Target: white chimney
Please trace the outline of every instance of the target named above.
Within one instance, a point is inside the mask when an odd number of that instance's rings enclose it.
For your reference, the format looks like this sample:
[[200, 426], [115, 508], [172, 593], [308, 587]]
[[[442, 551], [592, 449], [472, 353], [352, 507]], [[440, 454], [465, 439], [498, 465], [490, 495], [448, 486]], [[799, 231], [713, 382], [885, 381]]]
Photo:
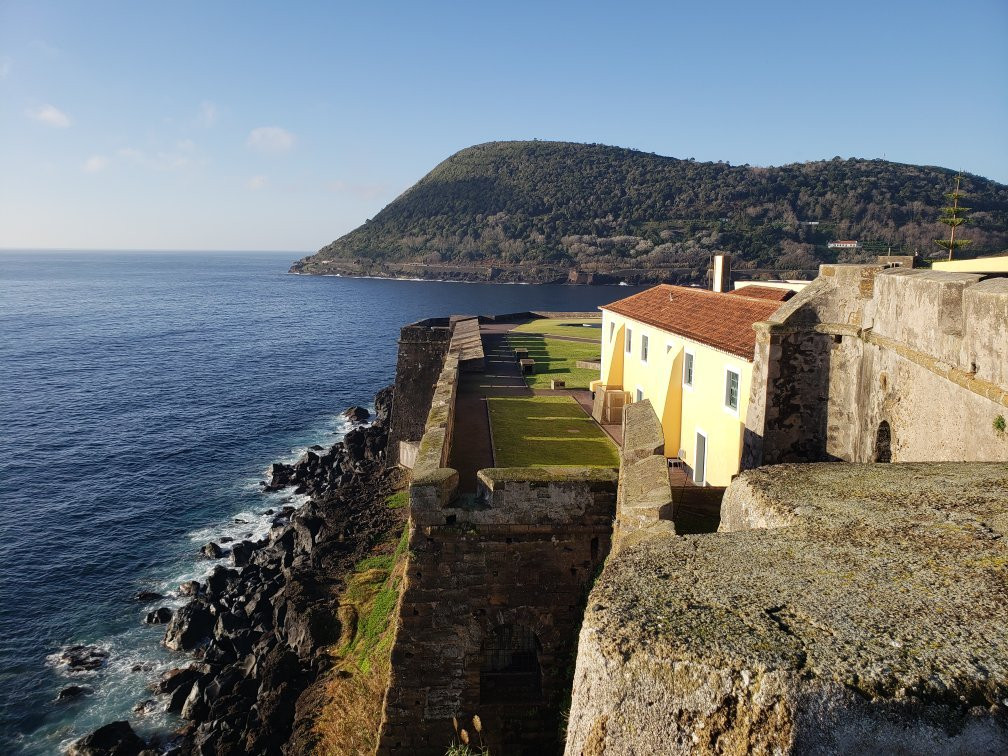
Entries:
[[713, 276], [712, 287], [714, 292], [726, 292], [731, 290], [731, 256], [726, 254], [718, 254], [713, 256]]

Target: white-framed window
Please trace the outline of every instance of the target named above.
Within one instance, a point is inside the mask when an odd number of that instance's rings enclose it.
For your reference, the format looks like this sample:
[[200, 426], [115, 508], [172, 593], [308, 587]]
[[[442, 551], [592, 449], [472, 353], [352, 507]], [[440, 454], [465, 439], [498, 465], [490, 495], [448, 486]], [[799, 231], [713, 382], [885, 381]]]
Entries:
[[726, 367], [725, 371], [724, 394], [724, 405], [726, 410], [737, 415], [739, 411], [740, 372], [736, 369], [732, 367]]
[[637, 387], [635, 394], [635, 401], [638, 402], [642, 401], [644, 398], [644, 392], [641, 387]]
[[641, 361], [646, 364], [648, 361], [649, 339], [647, 335], [641, 335]]
[[610, 326], [609, 331], [609, 339], [610, 343], [613, 339], [614, 337], [615, 327], [615, 323], [610, 321], [609, 326]]
[[695, 357], [694, 353], [687, 350], [684, 353], [682, 382], [684, 387], [692, 388], [694, 384], [694, 367]]
[[625, 352], [629, 354], [632, 352], [632, 330], [628, 327], [625, 333]]

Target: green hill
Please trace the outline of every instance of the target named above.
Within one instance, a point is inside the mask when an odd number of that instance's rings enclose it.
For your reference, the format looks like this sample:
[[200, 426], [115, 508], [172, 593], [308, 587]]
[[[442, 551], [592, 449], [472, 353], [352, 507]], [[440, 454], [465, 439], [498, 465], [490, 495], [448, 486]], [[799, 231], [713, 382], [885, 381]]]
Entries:
[[[701, 163], [604, 145], [530, 141], [488, 143], [465, 149], [448, 158], [366, 223], [292, 266], [294, 272], [532, 281], [565, 280], [571, 270], [609, 275], [632, 282], [704, 280], [711, 253], [726, 251], [734, 255], [733, 266], [756, 276], [813, 273], [821, 262], [865, 260], [890, 248], [895, 253], [941, 253], [935, 242], [947, 230], [936, 221], [955, 172], [948, 169], [860, 159], [835, 159], [776, 167], [732, 166], [726, 163]], [[971, 211], [966, 231], [972, 256], [1008, 249], [1008, 186], [977, 176], [967, 176], [964, 186]], [[863, 248], [839, 253], [826, 245], [836, 239], [857, 239]]]

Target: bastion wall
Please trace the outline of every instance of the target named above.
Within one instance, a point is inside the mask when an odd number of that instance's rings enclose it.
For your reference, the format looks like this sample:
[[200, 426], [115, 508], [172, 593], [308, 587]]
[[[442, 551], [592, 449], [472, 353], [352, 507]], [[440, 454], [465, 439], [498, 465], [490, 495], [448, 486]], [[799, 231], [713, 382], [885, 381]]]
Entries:
[[851, 462], [887, 461], [1008, 460], [1008, 437], [997, 420], [1008, 415], [1008, 278], [866, 265], [823, 265], [817, 279], [778, 310], [767, 322], [756, 324], [757, 341], [742, 463], [743, 469], [785, 462], [845, 460]]
[[400, 332], [388, 445], [388, 461], [390, 465], [403, 464], [408, 467], [413, 466], [417, 446], [424, 433], [425, 425], [435, 386], [446, 357], [452, 334], [452, 325], [448, 318], [422, 320], [403, 327]]
[[[453, 718], [479, 742], [471, 722], [474, 714], [482, 721], [482, 740], [494, 753], [554, 753], [562, 744], [560, 713], [570, 689], [577, 634], [588, 589], [609, 550], [616, 497], [617, 471], [573, 467], [557, 472], [525, 468], [492, 468], [479, 471], [476, 496], [459, 495], [457, 472], [448, 467], [461, 360], [472, 337], [456, 327], [430, 395], [429, 410], [411, 469], [409, 553], [403, 591], [397, 608], [398, 626], [391, 654], [392, 665], [377, 749], [378, 754], [443, 754], [456, 737]], [[415, 359], [417, 338], [400, 343]]]

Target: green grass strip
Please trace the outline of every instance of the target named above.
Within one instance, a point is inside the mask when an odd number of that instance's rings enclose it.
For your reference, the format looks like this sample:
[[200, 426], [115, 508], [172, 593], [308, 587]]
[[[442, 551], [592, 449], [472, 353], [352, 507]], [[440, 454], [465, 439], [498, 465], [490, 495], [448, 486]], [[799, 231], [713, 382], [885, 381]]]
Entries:
[[600, 360], [600, 343], [584, 343], [544, 337], [536, 334], [518, 333], [512, 331], [508, 336], [508, 341], [512, 349], [521, 347], [528, 350], [528, 357], [535, 361], [535, 373], [525, 377], [527, 384], [533, 389], [549, 389], [553, 379], [565, 380], [566, 388], [587, 388], [591, 381], [599, 378], [599, 370], [576, 368], [576, 362], [580, 360]]
[[619, 467], [617, 448], [601, 428], [569, 396], [539, 396], [526, 398], [496, 397], [488, 398], [497, 467], [541, 467], [566, 466]]

